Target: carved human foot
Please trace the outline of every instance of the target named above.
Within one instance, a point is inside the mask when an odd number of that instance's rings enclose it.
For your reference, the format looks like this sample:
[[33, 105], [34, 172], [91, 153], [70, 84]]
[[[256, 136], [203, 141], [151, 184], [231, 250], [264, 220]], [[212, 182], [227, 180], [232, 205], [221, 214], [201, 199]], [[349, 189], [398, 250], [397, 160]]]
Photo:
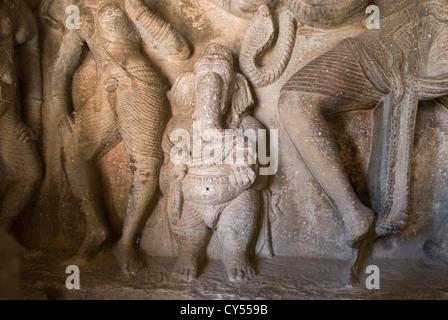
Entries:
[[108, 229], [100, 225], [89, 227], [90, 230], [87, 234], [81, 246], [73, 257], [63, 262], [63, 265], [70, 265], [83, 266], [87, 264], [91, 258], [92, 258], [100, 251], [105, 240], [108, 238], [109, 234]]
[[409, 218], [408, 213], [401, 211], [399, 211], [395, 214], [390, 214], [379, 219], [376, 226], [376, 233], [381, 236], [387, 236], [395, 234], [399, 232], [405, 228], [408, 222]]
[[376, 215], [373, 210], [361, 204], [350, 214], [347, 214], [344, 220], [346, 233], [346, 241], [347, 245], [354, 248], [358, 247], [361, 241], [365, 238], [372, 226], [376, 218]]
[[109, 236], [109, 232], [107, 228], [101, 224], [96, 224], [91, 226], [90, 226], [83, 243], [79, 251], [80, 253], [89, 257], [93, 256], [99, 252], [104, 242]]
[[137, 273], [145, 268], [145, 264], [139, 257], [137, 252], [133, 246], [128, 246], [124, 245], [119, 242], [119, 243], [115, 245], [112, 249], [112, 253], [119, 263], [123, 273], [130, 275]]
[[246, 254], [243, 252], [238, 252], [236, 253], [228, 254], [224, 259], [224, 264], [225, 264], [229, 280], [233, 282], [239, 282], [247, 280], [251, 280], [255, 277], [256, 273], [248, 259]]
[[196, 280], [200, 263], [196, 258], [191, 255], [187, 254], [181, 254], [178, 258], [171, 274], [171, 279], [181, 282], [191, 282]]

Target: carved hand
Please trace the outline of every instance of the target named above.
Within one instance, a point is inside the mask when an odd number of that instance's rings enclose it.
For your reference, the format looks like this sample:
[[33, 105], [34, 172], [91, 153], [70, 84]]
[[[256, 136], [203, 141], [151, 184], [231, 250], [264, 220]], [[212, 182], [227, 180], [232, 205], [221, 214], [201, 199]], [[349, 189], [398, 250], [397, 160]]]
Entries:
[[33, 139], [31, 131], [25, 123], [21, 122], [16, 126], [15, 131], [16, 129], [16, 135], [19, 141], [26, 143], [32, 140]]
[[231, 186], [237, 190], [245, 190], [251, 187], [255, 181], [256, 179], [256, 175], [252, 168], [250, 167], [232, 167], [232, 168], [234, 172], [230, 175], [229, 176], [229, 181], [231, 185]]
[[177, 164], [179, 165], [174, 165], [172, 166], [172, 170], [173, 178], [177, 180], [183, 180], [183, 179], [187, 174], [188, 170], [188, 166], [183, 164]]
[[75, 120], [73, 112], [62, 117], [59, 123], [59, 130], [61, 134], [70, 133], [74, 132]]
[[28, 99], [30, 100], [25, 100], [25, 104], [26, 116], [25, 122], [29, 128], [33, 140], [36, 141], [39, 139], [41, 127], [41, 113], [43, 101], [36, 99]]

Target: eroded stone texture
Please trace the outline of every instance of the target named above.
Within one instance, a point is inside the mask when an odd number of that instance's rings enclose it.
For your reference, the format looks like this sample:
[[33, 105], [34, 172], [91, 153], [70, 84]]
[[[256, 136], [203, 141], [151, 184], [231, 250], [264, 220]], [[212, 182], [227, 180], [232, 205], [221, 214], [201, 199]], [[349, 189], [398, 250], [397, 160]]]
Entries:
[[[126, 237], [128, 250], [118, 250], [124, 269], [129, 271], [129, 263], [135, 253], [133, 246], [140, 246], [142, 255], [177, 257], [179, 250], [166, 202], [170, 192], [162, 188], [163, 198], [152, 195], [133, 197], [135, 190], [148, 190], [158, 184], [154, 181], [139, 187], [134, 159], [129, 156], [129, 145], [124, 136], [115, 135], [94, 157], [84, 156], [81, 136], [86, 137], [89, 145], [110, 118], [101, 116], [95, 125], [89, 125], [80, 117], [89, 111], [110, 113], [122, 100], [135, 112], [123, 112], [121, 119], [144, 120], [142, 127], [130, 125], [133, 144], [139, 142], [134, 137], [162, 136], [165, 121], [173, 114], [172, 127], [183, 127], [190, 117], [175, 108], [187, 103], [192, 94], [188, 85], [189, 73], [210, 43], [223, 44], [238, 60], [233, 71], [243, 73], [253, 86], [251, 91], [256, 107], [251, 113], [266, 129], [279, 129], [279, 171], [269, 178], [269, 186], [275, 196], [268, 215], [270, 228], [262, 226], [258, 212], [257, 232], [246, 238], [259, 238], [251, 244], [257, 256], [268, 258], [273, 251], [277, 256], [348, 259], [353, 255], [347, 243], [355, 247], [373, 225], [373, 210], [380, 216], [376, 231], [384, 236], [374, 242], [372, 264], [378, 258], [410, 258], [431, 257], [447, 263], [448, 204], [446, 192], [448, 145], [446, 98], [446, 46], [447, 4], [445, 0], [422, 1], [422, 7], [417, 7], [414, 0], [340, 1], [335, 8], [332, 1], [204, 0], [146, 0], [145, 4], [169, 30], [176, 30], [182, 44], [189, 43], [193, 54], [182, 61], [167, 59], [167, 51], [156, 44], [143, 42], [141, 48], [134, 45], [152, 33], [134, 32], [139, 28], [121, 0], [112, 12], [123, 24], [103, 21], [108, 32], [90, 32], [101, 7], [108, 7], [113, 1], [81, 1], [83, 28], [77, 31], [66, 31], [67, 8], [71, 0], [30, 2], [39, 21], [43, 66], [44, 98], [41, 139], [45, 176], [39, 192], [36, 207], [24, 213], [16, 223], [15, 234], [26, 246], [86, 252], [87, 244], [102, 228], [95, 228], [87, 209], [97, 206], [108, 224], [105, 229], [111, 233], [110, 242], [105, 242], [103, 247], [110, 248], [121, 235], [127, 219], [135, 213], [136, 221], [148, 221], [141, 231], [130, 227]], [[73, 133], [61, 137], [55, 92], [64, 92], [62, 101], [70, 101], [68, 121], [73, 110], [77, 115]], [[226, 266], [226, 242], [204, 228], [208, 243], [206, 255], [209, 259], [223, 259]], [[370, 4], [379, 5], [382, 29], [366, 31], [365, 8]], [[122, 61], [137, 56], [144, 66], [151, 65], [151, 75], [132, 72], [133, 62], [122, 64], [126, 72], [113, 63], [107, 53]], [[163, 109], [167, 116], [158, 122], [144, 119], [152, 95], [160, 96], [159, 112]], [[79, 167], [79, 162], [98, 173], [97, 197], [85, 197], [93, 176]], [[140, 164], [147, 162], [155, 152], [161, 154], [161, 146], [157, 145], [148, 152], [140, 154], [145, 148], [135, 147]], [[60, 47], [65, 38], [72, 39], [73, 49], [61, 49], [68, 56], [61, 59]], [[245, 200], [233, 211], [257, 213]], [[165, 88], [147, 88], [140, 80], [157, 84], [165, 83]], [[128, 94], [120, 85], [123, 81], [135, 89]], [[172, 85], [171, 107], [165, 99], [166, 92]], [[110, 69], [103, 72], [101, 67], [108, 65], [117, 72], [112, 76]], [[150, 172], [155, 178], [159, 175], [155, 163]], [[263, 285], [267, 273], [253, 283]], [[70, 76], [63, 76], [66, 67], [71, 67]], [[197, 209], [197, 205], [187, 205], [184, 210]], [[26, 161], [27, 165], [40, 163], [35, 159]], [[177, 271], [180, 279], [191, 278]], [[1, 196], [8, 184], [2, 183]], [[79, 161], [74, 167], [67, 160]], [[287, 289], [274, 297], [290, 293]], [[271, 233], [271, 241], [264, 232]], [[140, 203], [140, 209], [131, 208]]]

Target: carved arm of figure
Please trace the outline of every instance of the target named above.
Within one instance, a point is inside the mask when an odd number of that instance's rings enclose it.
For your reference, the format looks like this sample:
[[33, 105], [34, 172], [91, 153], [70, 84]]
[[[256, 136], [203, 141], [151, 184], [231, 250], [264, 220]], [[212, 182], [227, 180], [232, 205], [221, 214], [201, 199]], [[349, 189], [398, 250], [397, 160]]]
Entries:
[[171, 159], [170, 154], [174, 146], [174, 145], [170, 140], [170, 135], [173, 130], [177, 129], [171, 121], [167, 126], [162, 142], [162, 146], [165, 157], [164, 158], [164, 163], [161, 169], [160, 176], [160, 187], [162, 194], [168, 194], [169, 190], [171, 184], [177, 180], [182, 180], [186, 175], [188, 171], [188, 166], [185, 164], [174, 164]]
[[[32, 138], [37, 141], [41, 127], [43, 95], [43, 89], [41, 63], [37, 25], [33, 14], [31, 10], [27, 5], [23, 3], [19, 20], [19, 36], [24, 36], [24, 42], [18, 47], [17, 54], [19, 59], [23, 92], [24, 118], [25, 122], [31, 130]], [[26, 34], [21, 35], [22, 31]], [[22, 27], [24, 31], [20, 30]]]
[[186, 40], [168, 23], [159, 17], [152, 13], [142, 0], [130, 0], [125, 2], [126, 11], [131, 19], [132, 19], [142, 35], [143, 40], [154, 46], [163, 54], [174, 60], [187, 60], [191, 54], [191, 50]]
[[[235, 93], [232, 98], [232, 104], [230, 114], [227, 123], [227, 128], [232, 129], [253, 130], [266, 129], [260, 121], [250, 115], [250, 110], [254, 103], [249, 84], [246, 78], [240, 74], [235, 75]], [[268, 176], [257, 174], [251, 189], [261, 191], [267, 187], [268, 181]], [[258, 140], [258, 134], [257, 132], [256, 140], [251, 142], [255, 148]], [[259, 164], [257, 163], [254, 171], [259, 173]]]

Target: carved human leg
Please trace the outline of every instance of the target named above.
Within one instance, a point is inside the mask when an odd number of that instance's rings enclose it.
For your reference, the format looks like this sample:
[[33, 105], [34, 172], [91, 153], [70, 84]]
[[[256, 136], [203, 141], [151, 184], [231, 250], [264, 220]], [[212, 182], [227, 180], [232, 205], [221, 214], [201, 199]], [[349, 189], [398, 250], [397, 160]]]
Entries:
[[138, 258], [135, 248], [135, 240], [142, 227], [150, 205], [157, 198], [159, 173], [163, 160], [161, 142], [167, 119], [167, 99], [161, 90], [136, 81], [129, 81], [128, 85], [133, 85], [132, 91], [126, 88], [127, 81], [123, 81], [123, 89], [118, 89], [116, 107], [119, 124], [119, 131], [124, 142], [131, 171], [131, 183], [123, 232], [121, 238], [113, 250], [114, 254], [121, 264], [124, 271], [128, 273], [136, 272], [145, 266]]
[[223, 261], [227, 271], [228, 275], [230, 281], [237, 281], [250, 280], [255, 276], [255, 272], [249, 260], [250, 253], [255, 240], [255, 236], [257, 232], [258, 219], [260, 208], [260, 199], [259, 192], [254, 190], [248, 190], [230, 203], [224, 210], [219, 221], [217, 229], [218, 236], [223, 249]]
[[102, 244], [109, 234], [109, 229], [105, 220], [101, 192], [100, 181], [95, 163], [106, 151], [114, 147], [119, 140], [117, 121], [109, 108], [100, 108], [96, 102], [96, 98], [92, 98], [80, 112], [74, 114], [74, 127], [61, 127], [62, 135], [62, 165], [66, 176], [68, 180], [75, 198], [79, 203], [81, 212], [85, 215], [87, 228], [84, 241], [72, 261], [78, 265], [82, 265], [100, 249]]
[[[282, 90], [279, 102], [280, 114], [292, 142], [308, 168], [343, 218], [346, 230], [346, 240], [349, 245], [354, 246], [366, 235], [374, 219], [374, 213], [359, 200], [350, 183], [345, 169], [342, 164], [336, 143], [331, 133], [326, 118], [327, 114], [371, 107], [374, 107], [383, 95], [375, 89], [364, 75], [363, 71], [356, 60], [352, 56], [346, 47], [342, 46], [315, 60], [301, 70], [286, 84]], [[336, 66], [333, 61], [338, 61]]]
[[125, 273], [133, 273], [142, 269], [145, 265], [138, 257], [135, 246], [136, 238], [141, 230], [144, 219], [147, 215], [147, 211], [155, 197], [158, 191], [158, 172], [162, 162], [160, 158], [142, 156], [128, 151], [128, 159], [134, 167], [131, 171], [131, 186], [129, 194], [125, 220], [124, 219], [123, 231], [120, 240], [113, 249], [113, 253], [120, 263], [122, 268]]
[[[25, 208], [33, 196], [40, 184], [43, 174], [41, 162], [36, 148], [32, 141], [23, 141], [20, 135], [21, 127], [24, 126], [15, 110], [14, 106], [10, 106], [8, 110], [0, 118], [0, 161], [5, 168], [6, 174], [4, 182], [6, 186], [4, 193], [0, 197], [0, 229], [7, 231], [9, 230], [13, 221]], [[0, 104], [4, 103], [0, 101]]]

